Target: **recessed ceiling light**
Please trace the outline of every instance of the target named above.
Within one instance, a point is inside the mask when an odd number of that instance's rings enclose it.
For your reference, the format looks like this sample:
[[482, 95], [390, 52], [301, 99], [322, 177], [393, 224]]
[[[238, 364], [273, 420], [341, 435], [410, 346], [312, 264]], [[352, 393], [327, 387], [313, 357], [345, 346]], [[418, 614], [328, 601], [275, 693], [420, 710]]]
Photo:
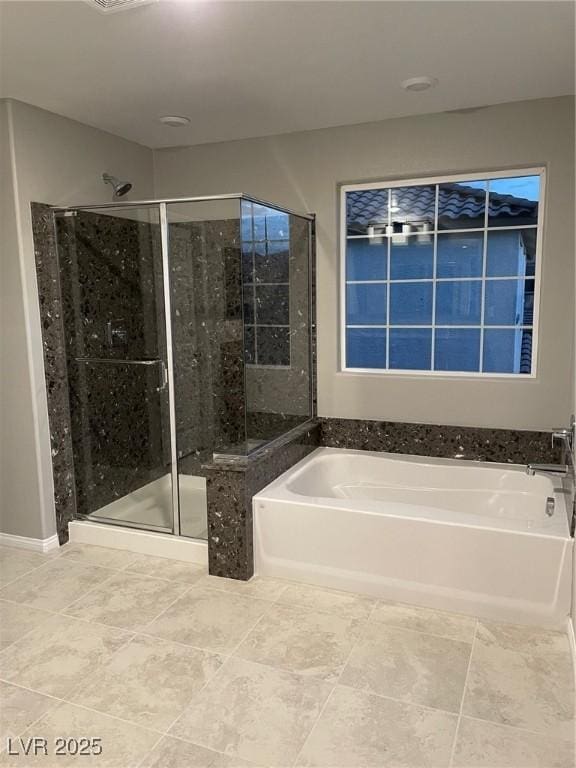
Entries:
[[419, 76], [402, 81], [401, 84], [402, 88], [408, 91], [419, 92], [427, 90], [437, 85], [438, 81], [436, 78], [428, 76]]
[[167, 116], [160, 116], [159, 121], [163, 124], [172, 127], [181, 127], [187, 125], [191, 122], [190, 118], [182, 116], [165, 115]]

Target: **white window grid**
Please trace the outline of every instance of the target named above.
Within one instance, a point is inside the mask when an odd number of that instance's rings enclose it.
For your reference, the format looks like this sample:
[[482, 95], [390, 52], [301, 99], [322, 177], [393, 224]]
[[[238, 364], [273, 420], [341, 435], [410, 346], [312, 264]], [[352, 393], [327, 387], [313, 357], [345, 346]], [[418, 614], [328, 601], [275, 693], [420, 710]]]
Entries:
[[[456, 377], [493, 379], [497, 378], [534, 379], [537, 375], [539, 316], [540, 312], [540, 289], [542, 266], [542, 239], [545, 198], [545, 167], [532, 167], [488, 172], [469, 172], [461, 174], [340, 185], [340, 368], [342, 372], [381, 375]], [[347, 220], [346, 193], [354, 191], [364, 191], [376, 189], [388, 189], [388, 219], [382, 226], [392, 225], [390, 190], [412, 186], [435, 186], [434, 227], [424, 233], [433, 237], [433, 278], [390, 279], [391, 249], [394, 237], [383, 232], [363, 235], [347, 235]], [[483, 227], [437, 229], [438, 215], [439, 185], [446, 183], [503, 179], [538, 175], [540, 180], [537, 224], [528, 225], [502, 226], [489, 227], [489, 184], [486, 184], [484, 222]], [[533, 228], [536, 232], [535, 275], [515, 276], [486, 276], [487, 259], [488, 233], [507, 231], [520, 231]], [[532, 324], [500, 325], [484, 324], [486, 282], [502, 280], [534, 280], [534, 303]], [[532, 330], [532, 356], [530, 374], [483, 372], [484, 331], [503, 329], [517, 331]], [[481, 277], [437, 277], [437, 257], [438, 235], [475, 233], [483, 233], [482, 272]], [[436, 283], [455, 282], [481, 282], [481, 324], [449, 325], [436, 324]], [[479, 371], [457, 371], [435, 370], [435, 329], [475, 329], [480, 331]], [[419, 283], [432, 283], [432, 322], [428, 324], [390, 324], [390, 286], [395, 283]], [[422, 370], [389, 368], [389, 333], [390, 329], [431, 329], [431, 368]], [[385, 279], [375, 280], [346, 280], [346, 247], [349, 239], [379, 240], [385, 242], [387, 249], [387, 274]], [[346, 288], [347, 284], [386, 284], [386, 324], [347, 324], [346, 319]], [[386, 329], [386, 368], [365, 368], [347, 367], [346, 362], [346, 328]], [[404, 236], [417, 238], [420, 233], [416, 232]]]
[[[247, 296], [246, 292], [250, 292], [254, 322], [250, 323], [244, 322], [244, 328], [253, 328], [254, 336], [254, 362], [244, 364], [250, 368], [283, 369], [290, 369], [292, 356], [292, 341], [290, 331], [291, 326], [290, 287], [290, 256], [288, 262], [289, 277], [287, 282], [256, 282], [255, 278], [256, 272], [256, 244], [263, 244], [267, 251], [269, 243], [278, 243], [282, 242], [287, 244], [288, 252], [290, 252], [290, 239], [280, 239], [268, 238], [265, 221], [265, 234], [264, 238], [255, 239], [254, 217], [251, 203], [250, 202], [251, 237], [250, 241], [252, 252], [252, 282], [242, 282], [243, 297]], [[287, 286], [289, 324], [278, 324], [262, 323], [257, 321], [257, 288], [267, 286]], [[283, 328], [288, 329], [288, 361], [287, 365], [262, 363], [258, 361], [258, 328]], [[241, 216], [246, 217], [245, 209], [243, 205]], [[242, 251], [245, 245], [242, 237]]]

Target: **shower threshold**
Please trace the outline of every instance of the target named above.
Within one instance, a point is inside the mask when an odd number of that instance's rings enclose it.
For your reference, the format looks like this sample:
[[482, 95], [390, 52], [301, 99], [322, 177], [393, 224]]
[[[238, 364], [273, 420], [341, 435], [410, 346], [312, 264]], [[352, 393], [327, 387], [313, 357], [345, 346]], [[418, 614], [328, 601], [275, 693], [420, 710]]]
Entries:
[[87, 544], [122, 550], [147, 555], [194, 563], [204, 566], [208, 566], [208, 548], [207, 541], [137, 528], [115, 522], [111, 524], [108, 520], [105, 524], [91, 520], [75, 520], [69, 523], [69, 539], [72, 544]]
[[[172, 490], [170, 473], [159, 478], [89, 514], [85, 519], [98, 523], [118, 525], [172, 534]], [[190, 475], [179, 475], [180, 523], [181, 532], [184, 536], [196, 539], [207, 539], [207, 521], [206, 482], [204, 478]]]

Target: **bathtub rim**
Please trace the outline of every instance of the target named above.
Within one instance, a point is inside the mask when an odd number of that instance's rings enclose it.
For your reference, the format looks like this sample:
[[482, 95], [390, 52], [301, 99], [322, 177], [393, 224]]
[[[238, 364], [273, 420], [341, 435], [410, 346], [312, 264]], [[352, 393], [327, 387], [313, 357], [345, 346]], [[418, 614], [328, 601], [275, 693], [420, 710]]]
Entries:
[[[289, 504], [300, 505], [304, 504], [316, 507], [330, 508], [375, 516], [383, 514], [374, 507], [380, 503], [369, 500], [362, 500], [362, 504], [353, 507], [347, 499], [323, 496], [316, 496], [293, 493], [286, 484], [318, 457], [343, 454], [364, 456], [369, 455], [379, 458], [425, 465], [451, 467], [464, 466], [475, 469], [497, 469], [509, 471], [524, 472], [526, 465], [418, 455], [320, 446], [291, 467], [254, 495], [253, 500], [254, 510], [259, 501], [281, 501]], [[563, 533], [547, 533], [541, 529], [527, 530], [511, 527], [502, 527], [465, 521], [460, 522], [413, 515], [402, 515], [386, 512], [384, 516], [396, 519], [409, 519], [428, 524], [452, 526], [494, 531], [500, 533], [573, 541], [569, 528], [569, 510], [567, 500], [571, 495], [570, 481], [565, 478], [555, 478], [560, 482], [561, 491], [554, 491], [554, 497], [564, 522]]]

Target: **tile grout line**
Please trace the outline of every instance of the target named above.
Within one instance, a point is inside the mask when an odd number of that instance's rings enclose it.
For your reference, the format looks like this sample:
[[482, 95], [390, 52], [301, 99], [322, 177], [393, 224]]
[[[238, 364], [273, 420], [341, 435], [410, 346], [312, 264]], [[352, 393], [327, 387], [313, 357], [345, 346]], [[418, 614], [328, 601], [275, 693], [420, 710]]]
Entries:
[[[318, 716], [313, 724], [292, 764], [295, 767], [300, 757], [311, 737], [336, 689], [339, 684], [345, 669], [353, 653], [360, 641], [361, 632], [359, 632], [357, 641], [353, 642], [349, 652], [342, 666], [338, 677], [319, 712]], [[369, 613], [360, 626], [367, 626], [380, 601], [376, 599]]]
[[154, 751], [159, 745], [165, 737], [165, 734], [161, 734], [151, 747], [151, 749], [146, 752], [134, 767], [135, 768], [141, 768], [146, 760], [152, 755]]
[[321, 718], [325, 711], [337, 688], [335, 683], [328, 694], [324, 703], [321, 707], [317, 717], [305, 738], [302, 745], [291, 764], [291, 766], [297, 766], [300, 758], [306, 746], [310, 740]]
[[[306, 584], [301, 582], [284, 579], [270, 579], [284, 583], [284, 590], [274, 599], [247, 594], [243, 594], [241, 590], [233, 590], [224, 588], [215, 583], [199, 584], [205, 577], [211, 575], [206, 572], [190, 585], [175, 579], [166, 579], [160, 576], [154, 576], [136, 571], [130, 570], [131, 560], [121, 568], [104, 565], [94, 562], [87, 562], [81, 557], [75, 557], [73, 553], [68, 555], [64, 552], [50, 558], [49, 562], [59, 559], [69, 560], [86, 567], [93, 567], [114, 572], [118, 574], [127, 574], [172, 583], [190, 588], [196, 586], [203, 586], [229, 594], [238, 595], [242, 597], [269, 602], [310, 611], [314, 611], [334, 616], [334, 612], [328, 609], [308, 606], [297, 602], [281, 602], [281, 597], [289, 586], [302, 586], [328, 593], [365, 599], [374, 601], [374, 606], [370, 609], [369, 619], [379, 605], [397, 605], [417, 608], [421, 607], [406, 603], [390, 602], [381, 598], [364, 595], [358, 593]], [[456, 637], [434, 633], [384, 622], [378, 622], [385, 626], [405, 631], [418, 633], [461, 642], [469, 642]], [[466, 614], [443, 611], [432, 608], [431, 611], [452, 616], [477, 619]], [[190, 564], [195, 566], [196, 564], [170, 558], [163, 558], [153, 555], [145, 555], [143, 556], [174, 562]], [[88, 590], [85, 595], [107, 582], [113, 575]], [[82, 598], [80, 597], [73, 601], [58, 612], [62, 612]], [[142, 553], [130, 553], [130, 550], [112, 550], [137, 555]], [[36, 566], [33, 570], [37, 570], [49, 563], [44, 563], [40, 566]], [[198, 565], [199, 569], [204, 570], [204, 566]], [[22, 576], [30, 575], [31, 570]], [[266, 581], [269, 577], [261, 577]], [[82, 545], [92, 547], [97, 545]], [[23, 577], [17, 577], [16, 581]]]
[[[48, 698], [57, 702], [73, 706], [117, 720], [131, 726], [159, 734], [159, 737], [152, 750], [164, 736], [172, 736], [168, 731], [185, 712], [194, 698], [204, 690], [215, 678], [223, 668], [230, 657], [219, 653], [177, 643], [181, 647], [221, 656], [223, 660], [221, 665], [216, 671], [192, 696], [182, 710], [164, 731], [152, 726], [147, 726], [85, 705], [73, 700], [73, 696], [86, 685], [86, 680], [82, 681], [63, 696], [58, 696], [23, 685], [17, 682], [0, 677], [1, 681], [18, 688]], [[127, 647], [138, 635], [134, 633], [123, 644], [111, 654], [104, 664], [108, 664], [115, 656]], [[47, 713], [44, 713], [33, 723], [25, 727], [22, 734]], [[152, 636], [147, 636], [170, 644], [172, 641], [166, 640]], [[88, 679], [98, 674], [99, 670], [94, 670]], [[180, 737], [174, 737], [187, 743], [194, 743]], [[215, 752], [220, 752], [210, 747], [204, 747]]]
[[[136, 723], [77, 703], [21, 684], [15, 681], [0, 677], [0, 681], [10, 685], [58, 702], [75, 706], [122, 721], [129, 725], [158, 733], [162, 736], [168, 736], [190, 744], [194, 744], [230, 757], [229, 753], [223, 753], [215, 748], [193, 742], [183, 737]], [[341, 683], [334, 683], [330, 695], [339, 687], [354, 691], [364, 695], [398, 703], [410, 707], [457, 717], [457, 713], [448, 711], [422, 704], [412, 702], [357, 688]], [[546, 731], [538, 731], [517, 726], [513, 726], [473, 716], [465, 716], [470, 719], [493, 726], [538, 736], [548, 735]], [[274, 671], [286, 672], [288, 670], [255, 661], [247, 662]], [[210, 679], [193, 695], [198, 695], [218, 675], [225, 664], [223, 663]], [[314, 679], [297, 672], [287, 672], [307, 680]], [[554, 736], [555, 741], [566, 742], [571, 740], [558, 736]], [[219, 654], [228, 661], [232, 657]], [[332, 685], [320, 679], [317, 681], [328, 685]], [[175, 722], [183, 715], [185, 710], [176, 718]], [[191, 646], [184, 646], [191, 649]], [[174, 726], [173, 722], [170, 727]]]
[[[194, 648], [200, 651], [219, 656], [223, 659], [223, 663], [213, 676], [204, 684], [194, 696], [204, 689], [216, 676], [226, 664], [232, 656], [239, 658], [236, 654], [241, 645], [256, 628], [263, 619], [267, 616], [274, 605], [278, 605], [290, 608], [294, 608], [302, 610], [306, 612], [318, 612], [324, 614], [335, 616], [341, 614], [325, 609], [320, 609], [296, 603], [286, 602], [281, 602], [282, 596], [288, 587], [293, 582], [286, 582], [284, 589], [272, 600], [268, 598], [257, 597], [247, 594], [242, 594], [242, 590], [230, 590], [220, 587], [215, 584], [200, 584], [201, 577], [188, 586], [176, 580], [142, 574], [133, 571], [129, 571], [130, 564], [125, 565], [122, 569], [118, 569], [77, 560], [71, 556], [64, 558], [86, 567], [92, 567], [111, 572], [111, 575], [106, 577], [103, 581], [98, 583], [93, 587], [89, 588], [85, 595], [87, 595], [94, 590], [105, 586], [114, 576], [121, 573], [148, 578], [158, 581], [176, 584], [184, 588], [182, 593], [154, 618], [144, 626], [144, 630], [153, 622], [159, 618], [177, 601], [187, 595], [196, 587], [204, 586], [229, 595], [247, 598], [269, 604], [267, 608], [259, 619], [257, 619], [253, 626], [246, 631], [237, 644], [228, 655], [222, 652], [207, 648], [202, 648], [195, 646], [191, 646], [177, 641], [150, 635], [144, 631], [135, 631], [122, 627], [116, 627], [87, 619], [67, 615], [62, 612], [83, 598], [78, 598], [69, 605], [64, 607], [59, 611], [53, 611], [49, 609], [40, 608], [30, 605], [30, 608], [47, 614], [46, 620], [54, 616], [63, 615], [70, 619], [88, 624], [96, 624], [114, 630], [123, 631], [132, 636], [117, 649], [106, 663], [108, 662], [139, 635], [182, 646], [186, 648]], [[333, 686], [321, 711], [297, 756], [299, 758], [306, 743], [315, 729], [320, 718], [328, 702], [332, 697], [338, 685], [382, 698], [400, 702], [406, 705], [418, 707], [438, 712], [447, 711], [436, 708], [397, 699], [368, 691], [363, 691], [352, 686], [346, 686], [341, 683], [342, 674], [360, 640], [354, 642], [346, 660], [343, 665], [337, 681]], [[459, 713], [447, 713], [457, 717], [457, 723], [451, 750], [450, 761], [451, 766], [455, 756], [456, 747], [462, 718], [464, 717], [463, 710], [468, 687], [470, 670], [473, 658], [473, 654], [476, 643], [478, 630], [480, 623], [480, 619], [475, 619], [474, 631], [470, 648], [470, 655], [468, 663], [460, 705]], [[419, 629], [408, 628], [374, 620], [373, 616], [378, 607], [388, 603], [376, 598], [368, 615], [362, 622], [360, 626], [366, 626], [369, 621], [376, 627], [381, 626], [401, 631], [408, 632], [436, 637], [455, 642], [467, 642], [456, 638], [418, 630]], [[23, 578], [30, 575], [53, 562], [65, 556], [60, 554], [56, 556], [51, 557], [45, 562], [5, 585], [8, 586]], [[471, 718], [495, 726], [506, 727], [532, 734], [541, 735], [542, 732], [534, 731], [530, 729], [513, 726], [508, 726], [502, 723], [481, 718]], [[66, 699], [62, 699], [45, 694], [40, 691], [34, 691], [34, 689], [26, 689], [41, 695], [53, 698], [57, 701], [62, 701], [91, 711], [98, 712], [97, 710], [77, 704]], [[252, 662], [264, 667], [275, 670], [280, 670], [294, 674], [298, 677], [303, 677], [303, 674], [269, 664], [258, 662]], [[40, 627], [45, 621], [41, 621], [37, 627], [33, 628], [9, 645], [6, 650], [10, 649], [14, 644], [19, 642]], [[115, 718], [135, 727], [149, 730], [162, 734], [163, 732], [143, 726], [121, 718]], [[343, 592], [340, 590], [325, 590], [322, 588], [316, 588], [323, 591], [347, 595], [351, 597], [365, 597], [354, 593]], [[194, 698], [193, 696], [182, 712], [170, 727], [178, 720], [190, 705]], [[1, 598], [7, 603], [21, 606], [23, 604]], [[453, 614], [450, 612], [443, 612], [450, 615], [467, 617], [466, 614]], [[11, 681], [6, 681], [10, 684], [19, 687], [26, 688]], [[211, 747], [204, 747], [220, 754], [225, 754], [215, 750]], [[77, 688], [73, 688], [71, 695], [76, 692]], [[189, 742], [185, 739], [180, 739], [194, 745], [195, 742]], [[296, 586], [302, 586], [302, 584], [295, 582]], [[160, 741], [159, 737], [153, 748]], [[172, 738], [180, 738], [173, 735]], [[100, 713], [106, 715], [105, 711]], [[409, 604], [399, 604], [402, 605], [411, 605]]]
[[83, 600], [93, 592], [103, 587], [112, 579], [116, 577], [116, 573], [114, 571], [111, 575], [107, 576], [101, 581], [88, 588], [87, 591], [64, 606], [55, 612], [57, 615], [76, 618], [66, 613], [66, 611], [73, 607], [77, 603]]
[[533, 735], [541, 737], [545, 736], [549, 739], [560, 742], [567, 742], [573, 745], [573, 739], [556, 734], [551, 734], [547, 731], [542, 730], [540, 731], [534, 730], [519, 726], [514, 726], [501, 722], [489, 720], [475, 716], [462, 714], [462, 717], [468, 720], [473, 720], [487, 725]]
[[392, 701], [406, 706], [410, 708], [422, 709], [430, 712], [443, 714], [453, 717], [458, 717], [458, 713], [456, 712], [428, 705], [375, 692], [374, 691], [356, 687], [345, 683], [337, 682], [336, 686], [347, 690], [354, 691], [364, 695], [369, 696], [388, 701]]
[[[143, 726], [115, 715], [109, 714], [75, 702], [47, 693], [36, 690], [12, 681], [4, 681], [13, 686], [31, 693], [38, 694], [54, 701], [60, 704], [76, 707], [85, 711], [118, 721], [128, 726], [163, 736], [167, 734], [153, 727]], [[36, 723], [44, 717], [45, 713], [34, 722]], [[29, 724], [22, 732], [23, 733], [31, 727]]]
[[162, 609], [160, 613], [144, 625], [145, 629], [147, 627], [164, 613], [170, 607], [181, 598], [185, 596], [188, 592], [196, 586], [196, 582], [189, 585], [174, 580], [170, 580], [148, 576], [144, 574], [139, 574], [122, 571], [116, 571], [110, 576], [90, 589], [80, 597], [76, 599], [56, 613], [73, 618], [79, 618], [89, 623], [93, 623], [102, 624], [111, 628], [134, 632], [136, 631], [99, 622], [81, 618], [64, 612], [77, 603], [84, 599], [92, 592], [106, 585], [112, 579], [116, 577], [120, 574], [124, 574], [129, 576], [140, 577], [159, 582], [163, 584], [172, 584], [178, 587], [181, 587], [183, 591], [173, 601], [169, 603], [167, 607]]
[[[110, 655], [103, 663], [98, 664], [97, 668], [87, 674], [87, 676], [79, 682], [77, 686], [71, 689], [67, 695], [71, 698], [64, 700], [74, 704], [77, 702], [72, 701], [72, 698], [81, 688], [86, 686], [86, 682], [101, 672], [103, 668], [111, 662], [117, 654], [118, 654], [123, 650], [128, 647], [135, 637], [135, 634], [127, 632], [130, 636], [114, 651]], [[119, 631], [126, 631], [124, 630], [116, 630]]]
[[[439, 614], [470, 620], [476, 623], [477, 617], [472, 615], [446, 611], [413, 604], [397, 602], [390, 602], [380, 598], [353, 592], [349, 592], [295, 582], [288, 581], [287, 586], [292, 585], [310, 587], [321, 591], [374, 601], [374, 604], [370, 610], [367, 620], [388, 628], [417, 633], [448, 640], [470, 644], [471, 640], [464, 639], [452, 635], [440, 634], [410, 627], [405, 627], [398, 624], [385, 622], [373, 618], [373, 614], [378, 607], [387, 605], [404, 606], [411, 608], [429, 610]], [[279, 604], [331, 615], [335, 615], [335, 611], [323, 608], [312, 607], [295, 602], [280, 602], [281, 594], [278, 599]], [[356, 618], [353, 616], [341, 616], [345, 618]]]
[[[473, 640], [465, 640], [461, 638], [447, 635], [443, 635], [409, 627], [405, 627], [394, 624], [390, 624], [385, 622], [381, 622], [375, 619], [370, 622], [374, 625], [379, 625], [384, 628], [417, 634], [458, 643], [463, 643], [470, 646]], [[475, 629], [472, 635], [474, 636]]]
[[[359, 644], [361, 640], [360, 631], [359, 636], [357, 640], [353, 643], [351, 648], [343, 664], [337, 679], [334, 685], [336, 686], [340, 684], [344, 671], [348, 664], [353, 653]], [[368, 626], [372, 617], [378, 606], [378, 600], [372, 607], [369, 613], [366, 617], [363, 623], [364, 627]]]
[[[0, 587], [0, 592], [24, 578], [54, 562], [60, 559], [63, 556], [59, 555], [53, 556], [47, 559], [47, 561], [37, 566], [35, 566], [30, 570], [23, 574], [8, 582], [7, 582]], [[39, 553], [31, 553], [34, 554], [41, 554]], [[0, 598], [3, 599], [1, 595], [0, 593]]]
[[475, 644], [478, 631], [479, 621], [476, 620], [475, 628], [471, 646], [469, 659], [465, 677], [458, 716], [451, 749], [448, 767], [452, 768], [457, 744], [464, 705], [472, 662]]
[[[182, 712], [170, 726], [171, 728], [177, 720], [182, 716], [193, 700], [194, 696], [198, 695], [216, 676], [226, 664], [226, 661], [230, 660], [232, 654], [236, 654], [238, 649], [250, 634], [269, 613], [273, 605], [279, 605], [313, 611], [317, 609], [292, 603], [280, 603], [282, 592], [273, 600], [257, 597], [250, 595], [243, 595], [233, 590], [220, 589], [221, 592], [236, 596], [246, 597], [264, 602], [269, 603], [269, 607], [255, 623], [243, 636], [228, 656], [221, 652], [189, 645], [165, 638], [161, 638], [142, 632], [130, 630], [122, 627], [114, 627], [78, 617], [71, 616], [67, 617], [77, 621], [81, 621], [88, 624], [97, 624], [112, 629], [123, 631], [133, 635], [118, 649], [114, 653], [111, 658], [128, 644], [134, 640], [137, 635], [141, 635], [170, 643], [174, 643], [189, 648], [197, 648], [197, 650], [204, 651], [222, 657], [224, 661], [220, 668], [216, 672], [194, 695]], [[462, 717], [465, 698], [468, 686], [469, 675], [473, 656], [473, 652], [479, 624], [478, 618], [475, 622], [475, 627], [470, 650], [470, 655], [464, 683], [463, 693], [462, 694], [459, 713], [457, 715], [457, 725], [454, 736], [450, 759], [450, 765], [452, 765], [454, 758], [456, 745]], [[124, 719], [113, 716], [103, 712], [71, 702], [66, 699], [62, 699], [31, 689], [26, 689], [25, 686], [21, 686], [11, 681], [7, 681], [9, 684], [29, 690], [40, 695], [80, 707], [80, 708], [99, 713], [127, 723], [127, 724], [137, 728], [141, 728], [161, 734], [151, 749], [155, 749], [162, 737], [168, 734], [155, 729], [151, 729], [147, 726], [143, 726]], [[340, 681], [345, 667], [348, 662], [353, 651], [360, 641], [360, 639], [354, 643], [346, 661], [343, 666], [337, 681], [330, 692], [324, 705], [310, 732], [304, 741], [304, 743], [296, 759], [299, 758], [305, 745], [315, 729], [320, 718], [329, 701], [332, 697], [336, 689], [337, 685], [343, 685]], [[541, 735], [541, 732], [514, 726], [509, 726], [495, 721], [485, 720], [482, 718], [471, 718], [491, 725], [505, 727], [520, 731], [537, 735]], [[371, 692], [362, 691], [361, 689], [353, 689], [355, 690], [382, 698], [401, 702], [401, 703], [434, 711], [445, 711], [435, 708], [396, 699]], [[381, 600], [376, 600], [367, 618], [363, 620], [362, 626], [365, 626], [367, 622], [371, 620], [376, 608], [381, 604]], [[177, 601], [189, 593], [194, 587], [199, 586], [198, 582], [194, 582], [177, 597], [170, 605]], [[402, 627], [397, 627], [393, 625], [383, 624], [385, 626], [396, 629], [412, 632], [418, 634], [431, 635], [431, 633], [421, 632], [419, 630], [409, 629]], [[87, 594], [93, 590], [105, 585], [115, 575], [113, 574], [103, 581], [88, 590]], [[258, 662], [252, 662], [265, 667], [276, 670], [282, 670], [282, 667], [278, 667], [264, 663]], [[60, 615], [59, 612], [54, 612], [47, 609], [36, 609], [39, 611], [45, 611], [49, 616], [47, 617]], [[190, 744], [196, 744], [196, 742], [191, 742], [184, 738], [174, 736], [170, 734], [170, 738], [175, 738]], [[172, 583], [181, 584], [172, 580], [166, 580], [152, 576], [148, 577], [160, 581], [167, 581]], [[13, 644], [18, 642], [36, 629], [34, 628], [10, 645], [9, 649]], [[28, 575], [48, 564], [48, 562], [35, 568], [23, 576]], [[433, 635], [436, 637], [440, 637], [445, 639], [459, 641], [455, 638], [451, 638], [441, 635]], [[219, 754], [228, 754], [219, 752], [211, 747], [205, 746], [205, 748], [210, 750]], [[153, 622], [163, 614], [167, 607], [154, 619], [150, 620]], [[96, 566], [97, 567], [112, 571], [117, 569], [111, 569], [104, 566]], [[5, 602], [17, 605], [22, 605], [6, 599]], [[320, 610], [319, 613], [326, 613], [332, 615], [336, 614]], [[126, 567], [120, 571], [116, 571], [119, 573], [125, 572], [132, 573], [126, 571]], [[138, 764], [141, 765], [146, 756], [146, 754]], [[212, 587], [218, 591], [218, 587], [211, 585], [206, 585]], [[133, 574], [139, 576], [147, 576], [147, 574]], [[297, 676], [303, 676], [296, 672], [291, 672]], [[377, 627], [381, 622], [376, 622]], [[147, 628], [151, 622], [145, 625]], [[446, 713], [454, 715], [457, 713]], [[51, 558], [50, 562], [56, 558]], [[74, 694], [77, 689], [73, 689]], [[198, 743], [197, 746], [203, 746]], [[351, 595], [353, 593], [345, 593]], [[291, 670], [283, 670], [289, 672]], [[342, 686], [347, 688], [350, 686]], [[62, 611], [67, 609], [65, 607]], [[38, 719], [41, 720], [43, 716]]]
[[[2, 659], [2, 655], [16, 644], [25, 639], [29, 635], [40, 627], [51, 618], [61, 615], [56, 612], [45, 609], [39, 609], [33, 608], [33, 610], [44, 611], [49, 615], [44, 618], [38, 624], [27, 631], [24, 634], [12, 641], [5, 647], [0, 650], [0, 660]], [[1, 606], [2, 602], [8, 603], [12, 605], [29, 609], [33, 607], [31, 606], [13, 601], [5, 600], [3, 597], [0, 601], [0, 618], [2, 614]]]
[[234, 646], [230, 652], [230, 658], [235, 658], [240, 659], [242, 658], [235, 655], [241, 646], [245, 641], [272, 609], [272, 607], [276, 605], [276, 603], [271, 603], [261, 616], [257, 619], [254, 623], [242, 636], [238, 643]]
[[[232, 655], [230, 651], [215, 650], [214, 648], [184, 643], [181, 641], [149, 633], [142, 630], [136, 630], [105, 623], [93, 619], [41, 609], [36, 610], [45, 610], [49, 615], [44, 621], [56, 617], [68, 619], [72, 621], [104, 628], [111, 631], [122, 632], [133, 635], [135, 637], [143, 637], [172, 644], [187, 649], [191, 649], [214, 655], [218, 655], [227, 659]], [[4, 652], [11, 648], [25, 638], [30, 634], [40, 628], [41, 624], [31, 629], [23, 636], [15, 640], [8, 646], [0, 652], [0, 659]], [[22, 605], [13, 601], [3, 601], [15, 605]], [[252, 631], [256, 625], [253, 626], [246, 634]], [[257, 624], [264, 616], [264, 615], [257, 620]], [[245, 637], [243, 635], [242, 642], [244, 641]], [[153, 619], [151, 623], [157, 620]], [[275, 603], [271, 603], [271, 607]], [[0, 674], [0, 679], [3, 679]]]
[[[184, 592], [171, 602], [157, 615], [149, 622], [144, 625], [142, 634], [149, 634], [144, 631], [149, 628], [151, 624], [160, 619], [161, 619], [170, 608], [181, 599], [189, 595], [194, 589], [203, 589], [202, 585], [195, 583], [186, 588]], [[268, 606], [273, 605], [272, 601], [266, 600], [265, 599], [249, 597], [248, 599], [268, 604]], [[226, 590], [221, 590], [221, 592], [228, 594], [232, 596], [238, 596], [234, 593], [224, 591]], [[202, 650], [208, 650], [207, 648]], [[211, 652], [217, 652], [216, 650]]]
[[[236, 656], [236, 652], [276, 603], [270, 602], [269, 607], [242, 636], [239, 641], [225, 658], [224, 662], [215, 673], [194, 695], [182, 711], [175, 719], [168, 729], [167, 734], [172, 737], [177, 738], [186, 743], [193, 744], [216, 752], [230, 758], [234, 756], [224, 752], [221, 752], [206, 744], [200, 744], [190, 741], [183, 737], [174, 736], [169, 732], [186, 712], [197, 696], [220, 675], [227, 665], [232, 659], [242, 661], [247, 661], [240, 657]], [[254, 663], [258, 665], [274, 671], [286, 671], [279, 668], [264, 664], [248, 661], [248, 663]]]
[[[140, 636], [173, 644], [182, 647], [219, 655], [224, 656], [228, 654], [208, 648], [188, 644], [175, 640], [165, 638], [138, 630], [133, 630], [118, 626], [104, 623], [96, 620], [53, 611], [49, 611], [46, 609], [35, 609], [38, 610], [45, 610], [49, 615], [43, 622], [25, 633], [25, 634], [15, 640], [8, 646], [0, 652], [0, 659], [4, 652], [11, 648], [25, 638], [30, 634], [40, 628], [41, 625], [50, 618], [60, 617], [84, 624], [93, 625], [107, 629], [111, 631], [122, 632], [135, 635], [134, 637]], [[12, 601], [5, 601], [3, 602], [8, 602], [13, 605], [23, 605]], [[23, 607], [31, 607], [27, 605]]]
[[[202, 686], [193, 694], [175, 718], [170, 723], [164, 732], [164, 736], [168, 736], [172, 738], [176, 738], [187, 743], [197, 743], [189, 741], [182, 737], [175, 736], [169, 732], [184, 715], [195, 699], [215, 680], [225, 666], [227, 662], [231, 657], [227, 655], [220, 666], [210, 678], [206, 680]], [[226, 754], [213, 749], [214, 748], [204, 746], [204, 748], [217, 752], [220, 754]], [[197, 744], [197, 746], [203, 746], [205, 745]]]
[[[136, 768], [140, 768], [145, 760], [148, 758], [164, 738], [175, 738], [185, 743], [201, 747], [203, 746], [174, 735], [169, 732], [185, 713], [196, 697], [200, 695], [203, 690], [214, 680], [223, 668], [230, 656], [221, 656], [224, 660], [220, 666], [215, 672], [191, 697], [178, 714], [170, 723], [151, 749], [143, 757]], [[204, 747], [205, 749], [209, 749], [222, 755], [226, 754], [212, 748]]]

